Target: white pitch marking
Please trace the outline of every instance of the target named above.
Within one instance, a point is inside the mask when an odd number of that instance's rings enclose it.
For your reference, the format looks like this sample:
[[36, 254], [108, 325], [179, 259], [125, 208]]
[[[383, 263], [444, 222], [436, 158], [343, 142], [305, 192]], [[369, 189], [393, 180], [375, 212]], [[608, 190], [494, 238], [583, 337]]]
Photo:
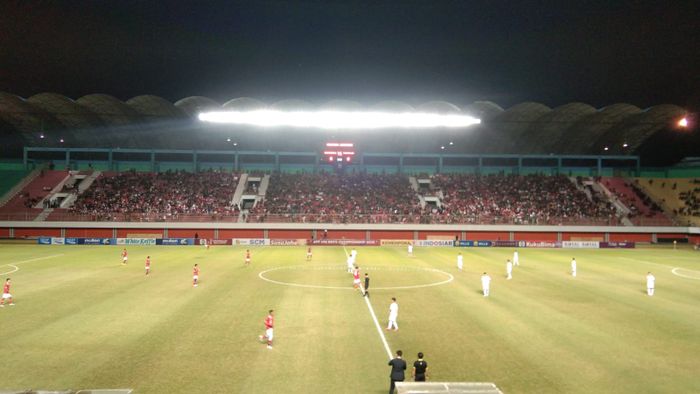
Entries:
[[[700, 271], [693, 270], [680, 267], [676, 267], [671, 270], [672, 274], [673, 274], [680, 277], [691, 279], [700, 280]], [[694, 272], [698, 274], [698, 276], [692, 276], [681, 274], [683, 273], [676, 272], [676, 270], [686, 270], [684, 271]]]
[[[292, 270], [296, 271], [329, 269], [330, 270], [342, 270], [342, 267], [333, 266], [329, 268], [315, 267], [308, 267], [300, 265], [298, 266], [293, 266], [275, 267], [262, 271], [258, 274], [259, 278], [271, 283], [295, 287], [340, 290], [355, 290], [351, 287], [345, 286], [330, 286], [303, 284], [279, 281], [268, 278], [264, 275], [270, 271], [283, 270]], [[407, 269], [392, 269], [390, 268], [385, 271], [423, 271], [440, 273], [448, 277], [447, 279], [437, 282], [425, 284], [388, 287], [373, 287], [373, 290], [397, 290], [423, 288], [437, 286], [452, 282], [455, 277], [451, 274], [437, 269], [429, 268], [415, 268], [411, 270]], [[365, 267], [367, 271], [380, 271], [382, 268]]]
[[[370, 300], [369, 302], [369, 297], [363, 297], [370, 312], [371, 316], [373, 320], [378, 333], [379, 333], [381, 339], [390, 361], [392, 358], [392, 353], [389, 346], [385, 336], [382, 330], [372, 306]], [[360, 288], [363, 293], [365, 292], [364, 287], [360, 283]]]
[[55, 254], [57, 255], [53, 255], [37, 258], [25, 260], [13, 263], [14, 264], [3, 264], [14, 268], [13, 270], [6, 272], [0, 273], [0, 276], [10, 274], [18, 271], [20, 267], [17, 267], [17, 265], [31, 262], [39, 261], [52, 258], [63, 256], [63, 254]]

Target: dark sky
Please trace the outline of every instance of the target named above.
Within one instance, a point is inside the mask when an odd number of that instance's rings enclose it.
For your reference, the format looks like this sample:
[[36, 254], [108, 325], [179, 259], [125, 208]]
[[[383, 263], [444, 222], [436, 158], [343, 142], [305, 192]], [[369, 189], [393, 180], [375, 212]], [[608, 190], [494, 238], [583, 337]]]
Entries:
[[447, 100], [462, 106], [474, 100], [491, 100], [506, 107], [522, 101], [540, 101], [552, 107], [578, 100], [599, 107], [624, 100], [642, 107], [669, 102], [697, 111], [700, 107], [700, 1], [550, 1], [528, 2], [504, 1], [233, 1], [79, 0], [61, 1], [30, 1], [0, 0], [0, 89], [26, 97], [49, 90], [75, 98], [91, 93], [109, 93], [123, 100], [144, 93], [160, 95], [172, 101], [191, 95], [204, 95], [220, 101], [246, 95], [267, 101], [298, 97], [316, 103], [335, 98], [356, 100], [366, 104], [389, 98], [416, 104], [432, 99]]

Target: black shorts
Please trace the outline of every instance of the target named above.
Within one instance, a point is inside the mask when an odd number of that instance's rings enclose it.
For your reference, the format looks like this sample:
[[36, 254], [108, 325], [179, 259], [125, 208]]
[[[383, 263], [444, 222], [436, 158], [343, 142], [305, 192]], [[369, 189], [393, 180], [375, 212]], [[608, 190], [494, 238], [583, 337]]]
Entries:
[[418, 373], [415, 377], [415, 380], [416, 382], [421, 381], [426, 381], [426, 377], [425, 374], [422, 374], [418, 375]]

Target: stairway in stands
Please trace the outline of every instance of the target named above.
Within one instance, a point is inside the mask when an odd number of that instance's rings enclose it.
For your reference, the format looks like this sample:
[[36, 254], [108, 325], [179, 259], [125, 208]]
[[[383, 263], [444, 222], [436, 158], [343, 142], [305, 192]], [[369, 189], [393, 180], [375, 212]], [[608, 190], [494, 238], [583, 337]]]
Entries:
[[64, 181], [69, 175], [67, 171], [49, 170], [44, 170], [23, 188], [0, 208], [0, 219], [5, 220], [34, 220], [43, 210], [41, 202], [53, 189]]
[[631, 222], [638, 225], [672, 226], [674, 222], [661, 211], [652, 209], [652, 207], [643, 201], [635, 191], [632, 185], [632, 181], [624, 178], [608, 177], [603, 177], [600, 182], [611, 192], [616, 195], [623, 204], [633, 212], [637, 211], [635, 216], [630, 217]]

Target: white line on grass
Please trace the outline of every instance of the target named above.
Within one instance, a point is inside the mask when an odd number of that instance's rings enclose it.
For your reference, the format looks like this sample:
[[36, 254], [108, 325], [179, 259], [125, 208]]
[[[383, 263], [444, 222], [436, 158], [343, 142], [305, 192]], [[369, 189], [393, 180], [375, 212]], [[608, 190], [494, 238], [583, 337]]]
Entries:
[[[370, 312], [371, 316], [373, 320], [378, 333], [379, 333], [381, 339], [390, 361], [392, 358], [392, 353], [388, 344], [385, 336], [382, 330], [372, 306], [370, 300], [369, 302], [369, 297], [363, 297]], [[346, 249], [343, 244], [343, 249], [347, 259], [349, 256]], [[365, 291], [361, 283], [360, 288], [363, 294]]]
[[13, 264], [3, 264], [14, 268], [13, 270], [1, 273], [0, 272], [0, 276], [10, 274], [18, 271], [19, 267], [16, 265], [32, 262], [44, 260], [57, 257], [63, 256], [63, 254], [55, 254], [57, 255], [52, 255], [38, 258], [30, 259], [12, 263]]
[[[392, 353], [389, 346], [385, 336], [382, 330], [372, 306], [370, 300], [369, 302], [369, 297], [363, 297], [370, 312], [371, 316], [373, 320], [378, 333], [379, 333], [381, 339], [390, 361], [392, 358]], [[362, 285], [360, 285], [361, 290], [364, 294], [365, 291]]]
[[[692, 270], [679, 267], [674, 267], [671, 271], [674, 275], [685, 278], [691, 279], [700, 280], [700, 271]], [[687, 275], [677, 272], [677, 270], [681, 270], [695, 273], [698, 276], [691, 276]]]

